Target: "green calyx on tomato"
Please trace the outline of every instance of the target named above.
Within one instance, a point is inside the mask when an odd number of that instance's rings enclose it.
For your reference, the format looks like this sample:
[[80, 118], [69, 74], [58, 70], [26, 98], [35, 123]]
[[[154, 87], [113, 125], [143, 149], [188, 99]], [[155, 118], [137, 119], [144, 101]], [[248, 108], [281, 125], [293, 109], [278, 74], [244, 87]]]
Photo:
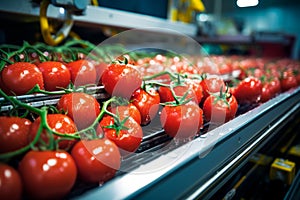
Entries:
[[120, 119], [118, 115], [115, 115], [111, 113], [114, 117], [113, 116], [114, 120], [114, 124], [102, 127], [105, 128], [112, 129], [116, 130], [116, 135], [118, 136], [120, 133], [120, 131], [125, 130], [129, 130], [129, 128], [125, 126], [126, 121], [128, 120], [130, 116], [125, 117], [125, 119], [121, 120]]
[[212, 95], [215, 97], [213, 103], [214, 105], [218, 103], [219, 101], [223, 102], [230, 110], [230, 104], [229, 104], [227, 99], [231, 98], [232, 94], [229, 91], [229, 87], [226, 87], [225, 93], [224, 91], [223, 93], [223, 88], [221, 85], [220, 92], [216, 94], [214, 93], [209, 94]]

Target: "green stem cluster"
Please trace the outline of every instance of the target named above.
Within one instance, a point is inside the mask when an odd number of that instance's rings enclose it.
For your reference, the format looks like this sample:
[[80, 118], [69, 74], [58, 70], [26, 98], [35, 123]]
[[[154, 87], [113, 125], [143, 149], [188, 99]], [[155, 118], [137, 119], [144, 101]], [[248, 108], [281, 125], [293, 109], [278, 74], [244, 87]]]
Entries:
[[[36, 62], [37, 60], [42, 62], [47, 61], [61, 61], [66, 63], [80, 59], [81, 55], [95, 61], [102, 61], [108, 63], [115, 59], [110, 55], [121, 55], [126, 52], [124, 48], [120, 45], [105, 45], [97, 46], [87, 41], [76, 39], [67, 41], [64, 45], [58, 46], [49, 46], [43, 43], [37, 43], [32, 45], [27, 42], [23, 42], [22, 46], [4, 44], [0, 46], [0, 72], [7, 64], [11, 64], [14, 62], [21, 62], [19, 61], [28, 62]], [[32, 57], [33, 54], [36, 54], [36, 56]]]
[[[102, 117], [106, 114], [112, 115], [115, 119], [120, 121], [118, 116], [112, 113], [107, 110], [108, 106], [112, 103], [120, 103], [119, 97], [113, 97], [103, 103], [101, 110], [99, 114], [95, 120], [90, 126], [86, 128], [76, 132], [73, 134], [66, 134], [60, 133], [51, 129], [48, 124], [47, 121], [48, 107], [43, 107], [39, 108], [33, 107], [28, 104], [19, 101], [16, 97], [6, 95], [0, 88], [0, 96], [2, 96], [11, 103], [13, 107], [20, 107], [38, 115], [40, 117], [41, 121], [38, 131], [36, 135], [32, 141], [26, 146], [15, 151], [10, 152], [6, 153], [0, 154], [0, 160], [4, 160], [21, 154], [31, 149], [37, 149], [36, 144], [39, 142], [44, 142], [39, 139], [44, 129], [48, 133], [49, 139], [49, 143], [44, 145], [41, 149], [53, 150], [57, 148], [57, 145], [60, 140], [75, 139], [87, 139], [102, 138], [104, 135], [97, 135], [96, 131], [96, 127]], [[55, 142], [53, 135], [56, 135], [62, 138]]]

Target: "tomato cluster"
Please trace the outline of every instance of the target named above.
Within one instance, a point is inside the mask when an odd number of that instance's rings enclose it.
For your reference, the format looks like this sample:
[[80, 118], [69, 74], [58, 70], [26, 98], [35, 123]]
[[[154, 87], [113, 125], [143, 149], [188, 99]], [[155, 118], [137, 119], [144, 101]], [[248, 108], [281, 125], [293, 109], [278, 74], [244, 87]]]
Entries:
[[[141, 145], [144, 137], [143, 128], [150, 125], [154, 118], [158, 117], [162, 129], [169, 138], [178, 141], [188, 141], [200, 135], [203, 127], [207, 124], [221, 125], [235, 118], [238, 112], [239, 107], [245, 104], [256, 104], [263, 103], [279, 94], [299, 85], [299, 63], [289, 60], [270, 61], [259, 59], [246, 59], [238, 57], [230, 58], [214, 56], [209, 62], [207, 57], [196, 60], [196, 64], [189, 63], [187, 59], [177, 56], [170, 57], [159, 55], [133, 60], [130, 56], [121, 61], [117, 60], [106, 64], [94, 62], [87, 59], [77, 59], [70, 61], [44, 61], [40, 60], [34, 64], [24, 61], [9, 63], [2, 69], [0, 79], [0, 95], [12, 105], [13, 109], [7, 113], [1, 113], [0, 120], [0, 199], [14, 198], [20, 199], [24, 196], [31, 199], [60, 199], [68, 195], [74, 188], [78, 182], [94, 185], [102, 184], [113, 178], [120, 169], [122, 163], [122, 159], [135, 153]], [[57, 102], [53, 107], [44, 106], [37, 108], [18, 100], [15, 96], [39, 92], [49, 95], [55, 95], [59, 94]], [[91, 85], [103, 87], [108, 95], [108, 99], [97, 99], [93, 92], [87, 90]], [[228, 80], [219, 75], [231, 74]], [[218, 64], [212, 67], [211, 60]], [[15, 114], [19, 110], [25, 112]]]

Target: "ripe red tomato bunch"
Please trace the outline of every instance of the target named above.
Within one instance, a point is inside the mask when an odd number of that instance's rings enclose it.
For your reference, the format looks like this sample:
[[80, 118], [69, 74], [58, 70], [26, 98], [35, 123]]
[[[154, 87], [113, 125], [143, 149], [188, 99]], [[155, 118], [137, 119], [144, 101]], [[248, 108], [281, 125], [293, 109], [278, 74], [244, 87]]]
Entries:
[[[71, 93], [62, 95], [61, 99], [66, 97], [73, 99], [69, 96], [76, 95], [75, 101], [80, 95], [81, 104], [76, 104], [72, 107], [66, 107], [66, 113], [71, 113], [70, 117], [62, 112], [52, 113], [46, 108], [36, 108], [8, 96], [1, 90], [1, 95], [11, 100], [13, 104], [20, 106], [37, 115], [37, 117], [31, 120], [16, 116], [12, 117], [8, 116], [1, 116], [0, 125], [0, 130], [1, 152], [0, 156], [1, 162], [0, 172], [1, 176], [0, 195], [1, 199], [11, 195], [11, 191], [15, 192], [12, 197], [19, 199], [24, 196], [31, 199], [60, 199], [68, 195], [74, 187], [77, 180], [90, 184], [101, 184], [113, 178], [120, 168], [121, 162], [121, 156], [119, 148], [115, 142], [102, 135], [97, 138], [96, 131], [97, 119], [100, 115], [99, 111], [100, 105], [93, 96], [85, 93]], [[74, 116], [85, 111], [86, 118], [94, 118], [94, 122], [79, 131]], [[65, 101], [61, 103], [57, 110], [65, 108], [64, 103], [71, 104]], [[81, 120], [85, 121], [82, 117], [76, 120], [81, 125]], [[9, 170], [12, 176], [6, 176]], [[92, 105], [90, 99], [94, 100]], [[94, 114], [99, 112], [99, 116]], [[13, 163], [11, 159], [16, 159]], [[14, 162], [18, 159], [18, 163]]]
[[[5, 199], [9, 196], [19, 199], [23, 196], [30, 199], [58, 199], [66, 197], [74, 188], [78, 182], [94, 185], [105, 183], [114, 177], [122, 165], [121, 160], [138, 150], [143, 140], [143, 127], [151, 125], [152, 120], [158, 117], [161, 127], [167, 135], [175, 140], [188, 141], [201, 134], [202, 127], [206, 124], [220, 125], [234, 119], [240, 106], [265, 102], [282, 92], [286, 91], [299, 85], [299, 64], [288, 60], [272, 61], [248, 59], [244, 60], [215, 57], [211, 58], [218, 64], [212, 71], [207, 58], [203, 58], [194, 65], [189, 64], [187, 60], [177, 56], [171, 57], [158, 55], [137, 60], [119, 60], [100, 66], [86, 59], [79, 59], [66, 62], [61, 60], [57, 61], [46, 61], [40, 60], [36, 63], [24, 62], [15, 62], [7, 64], [1, 71], [0, 80], [0, 96], [11, 103], [13, 109], [11, 113], [1, 113], [0, 120], [0, 181], [6, 184], [0, 184], [0, 199]], [[24, 95], [38, 85], [39, 89], [33, 91], [47, 91], [47, 95], [56, 94], [57, 89], [62, 91], [54, 108], [45, 106], [37, 108], [18, 100], [13, 96]], [[71, 84], [76, 87], [95, 85], [103, 87], [109, 98], [102, 100], [96, 99], [96, 95], [80, 90], [63, 90]], [[220, 76], [213, 75], [217, 70], [222, 75], [239, 72], [239, 76], [234, 80], [225, 80]], [[23, 116], [16, 114], [19, 109], [26, 110]], [[5, 176], [8, 172], [12, 176]]]
[[18, 62], [11, 64], [7, 65], [1, 72], [1, 79], [0, 88], [8, 94], [19, 95], [24, 95], [31, 91], [35, 86], [39, 86], [40, 89], [48, 91], [54, 91], [66, 89], [71, 83], [76, 87], [87, 85], [99, 85], [99, 79], [98, 79], [95, 65], [91, 62], [87, 60], [78, 60], [67, 63], [55, 61], [48, 61], [42, 62], [37, 65], [29, 62]]

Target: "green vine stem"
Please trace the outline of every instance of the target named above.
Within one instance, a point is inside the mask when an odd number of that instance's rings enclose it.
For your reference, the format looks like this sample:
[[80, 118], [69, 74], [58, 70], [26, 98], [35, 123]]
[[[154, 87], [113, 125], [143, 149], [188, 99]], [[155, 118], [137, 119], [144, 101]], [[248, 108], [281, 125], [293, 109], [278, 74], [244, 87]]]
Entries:
[[[72, 134], [65, 134], [57, 132], [51, 129], [47, 122], [48, 107], [36, 108], [31, 106], [18, 100], [14, 97], [8, 96], [0, 89], [0, 96], [3, 96], [6, 100], [10, 101], [13, 105], [21, 107], [40, 116], [41, 122], [38, 132], [32, 141], [26, 146], [15, 151], [10, 152], [6, 153], [0, 154], [0, 160], [4, 160], [21, 154], [31, 149], [36, 149], [36, 143], [39, 141], [42, 131], [45, 130], [49, 133], [49, 141], [48, 145], [45, 149], [52, 149], [52, 150], [56, 148], [59, 141], [55, 141], [52, 134], [62, 137], [58, 140], [69, 139], [88, 139], [103, 138], [103, 135], [97, 135], [96, 131], [96, 127], [101, 118], [106, 114], [114, 116], [118, 120], [120, 120], [118, 116], [108, 111], [108, 107], [112, 102], [117, 103], [123, 102], [117, 97], [112, 97], [103, 103], [101, 110], [99, 114], [93, 123], [88, 127]], [[120, 121], [120, 124], [125, 123], [122, 121]]]

